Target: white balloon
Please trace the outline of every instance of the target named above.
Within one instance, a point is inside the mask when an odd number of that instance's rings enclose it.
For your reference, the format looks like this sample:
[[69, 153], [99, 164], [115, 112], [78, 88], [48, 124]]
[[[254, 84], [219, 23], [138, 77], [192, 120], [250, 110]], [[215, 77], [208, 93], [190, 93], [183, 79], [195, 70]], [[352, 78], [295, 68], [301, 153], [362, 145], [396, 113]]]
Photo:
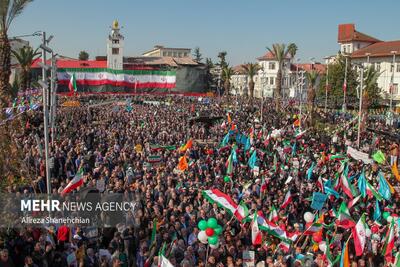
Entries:
[[307, 212], [305, 213], [304, 214], [304, 220], [307, 222], [312, 222], [314, 219], [314, 214], [310, 213], [312, 212]]
[[387, 222], [391, 223], [393, 219], [393, 217], [392, 216], [388, 216], [387, 218]]
[[217, 249], [219, 246], [219, 242], [216, 242], [218, 243], [214, 245], [210, 244], [210, 248], [215, 249]]
[[323, 252], [325, 252], [327, 247], [326, 242], [325, 241], [321, 241], [319, 244], [319, 249]]
[[365, 235], [367, 236], [365, 237], [370, 237], [371, 235], [371, 230], [370, 229], [366, 229]]
[[208, 243], [208, 237], [205, 231], [200, 231], [198, 234], [198, 238], [201, 243], [206, 244]]

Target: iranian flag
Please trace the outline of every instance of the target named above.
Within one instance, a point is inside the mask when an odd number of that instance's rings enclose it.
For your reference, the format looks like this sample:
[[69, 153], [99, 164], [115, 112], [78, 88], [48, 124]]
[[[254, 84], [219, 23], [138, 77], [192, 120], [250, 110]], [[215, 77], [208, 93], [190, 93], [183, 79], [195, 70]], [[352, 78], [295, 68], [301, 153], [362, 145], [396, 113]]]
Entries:
[[73, 94], [75, 92], [77, 92], [77, 87], [75, 74], [74, 72], [71, 76], [68, 86], [70, 93]]
[[350, 187], [352, 186], [348, 179], [347, 178], [345, 173], [344, 173], [339, 177], [341, 177], [340, 181], [342, 186], [343, 192], [351, 199], [355, 198], [354, 197], [352, 192], [353, 192], [352, 188]]
[[367, 180], [366, 182], [366, 191], [368, 196], [370, 197], [374, 197], [379, 201], [381, 201], [383, 198], [373, 187]]
[[366, 232], [365, 215], [363, 214], [356, 225], [352, 230], [353, 235], [354, 239], [354, 243], [356, 254], [357, 256], [361, 256], [363, 253], [364, 248], [366, 243]]
[[203, 197], [205, 197], [209, 202], [213, 203], [217, 203], [218, 206], [226, 210], [230, 213], [234, 215], [240, 222], [248, 216], [248, 211], [247, 207], [243, 204], [237, 205], [231, 198], [231, 197], [217, 189], [212, 189], [210, 190], [204, 190], [202, 193]]
[[68, 194], [69, 193], [83, 184], [83, 170], [84, 169], [80, 168], [74, 177], [63, 190], [61, 194], [62, 195]]
[[269, 221], [273, 222], [277, 222], [279, 218], [278, 215], [276, 208], [273, 205], [270, 213], [269, 216]]
[[274, 223], [266, 220], [263, 216], [258, 215], [257, 220], [259, 227], [262, 231], [266, 231], [270, 234], [282, 240], [288, 241], [288, 237], [286, 231], [278, 226]]
[[266, 191], [267, 190], [267, 186], [265, 177], [263, 175], [262, 179], [261, 188], [260, 187], [261, 193], [262, 193]]
[[70, 83], [71, 76], [78, 74], [77, 83], [87, 86], [102, 86], [106, 85], [120, 87], [126, 87], [134, 89], [153, 88], [165, 88], [167, 89], [174, 88], [176, 84], [176, 71], [172, 70], [167, 71], [161, 70], [116, 70], [101, 68], [87, 68], [83, 69], [79, 68], [61, 68], [57, 70], [57, 75], [58, 83], [66, 85]]
[[257, 219], [257, 213], [254, 213], [254, 217], [253, 219], [251, 228], [252, 232], [252, 244], [255, 245], [261, 245], [262, 241], [262, 234], [260, 230], [259, 229]]
[[164, 255], [161, 255], [159, 256], [158, 267], [174, 267], [170, 262]]
[[290, 249], [290, 243], [286, 241], [281, 241], [278, 245], [279, 248], [286, 253], [288, 253]]
[[392, 252], [394, 248], [395, 234], [394, 220], [392, 220], [389, 228], [387, 232], [386, 237], [385, 244], [383, 250], [383, 256], [385, 256], [386, 261], [391, 262], [392, 256]]
[[349, 211], [345, 202], [342, 202], [338, 212], [339, 213], [338, 218], [338, 219], [336, 222], [337, 226], [347, 229], [351, 228], [355, 226], [355, 223], [351, 217]]
[[284, 209], [291, 203], [292, 199], [291, 193], [289, 189], [287, 193], [286, 193], [284, 201], [281, 207], [281, 209]]
[[360, 195], [353, 199], [349, 201], [347, 206], [349, 210], [351, 208], [357, 203], [361, 196], [361, 193]]
[[322, 229], [323, 225], [320, 223], [314, 223], [309, 227], [307, 228], [303, 234], [306, 235], [313, 235], [313, 234], [318, 232]]

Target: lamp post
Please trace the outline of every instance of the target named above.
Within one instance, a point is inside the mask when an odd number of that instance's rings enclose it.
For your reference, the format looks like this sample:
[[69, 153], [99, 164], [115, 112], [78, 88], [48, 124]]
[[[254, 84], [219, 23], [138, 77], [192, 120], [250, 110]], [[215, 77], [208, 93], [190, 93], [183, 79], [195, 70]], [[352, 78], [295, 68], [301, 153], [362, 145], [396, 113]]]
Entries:
[[362, 108], [362, 101], [363, 85], [363, 81], [364, 67], [362, 64], [358, 64], [360, 71], [360, 89], [359, 106], [358, 123], [357, 143], [357, 147], [360, 148], [360, 140], [361, 126]]
[[367, 53], [365, 54], [367, 58], [367, 65], [369, 68], [370, 58], [371, 53]]
[[348, 55], [345, 54], [344, 57], [345, 55], [345, 74], [343, 88], [343, 92], [344, 96], [343, 101], [343, 108], [342, 106], [344, 113], [346, 110], [346, 99], [347, 83], [347, 76], [348, 60]]
[[301, 130], [302, 114], [302, 103], [303, 93], [304, 77], [305, 71], [301, 71], [301, 83], [299, 84], [300, 88], [300, 103], [299, 120], [299, 126]]
[[391, 51], [391, 54], [393, 54], [393, 64], [392, 62], [393, 69], [391, 78], [390, 93], [390, 111], [392, 114], [393, 110], [393, 95], [394, 83], [394, 79], [395, 65], [396, 55], [397, 51]]
[[[327, 68], [326, 76], [325, 93], [325, 104], [324, 111], [326, 115], [327, 112], [327, 100], [328, 94], [329, 78], [329, 63], [328, 61]], [[324, 58], [328, 60], [330, 58], [328, 57]]]

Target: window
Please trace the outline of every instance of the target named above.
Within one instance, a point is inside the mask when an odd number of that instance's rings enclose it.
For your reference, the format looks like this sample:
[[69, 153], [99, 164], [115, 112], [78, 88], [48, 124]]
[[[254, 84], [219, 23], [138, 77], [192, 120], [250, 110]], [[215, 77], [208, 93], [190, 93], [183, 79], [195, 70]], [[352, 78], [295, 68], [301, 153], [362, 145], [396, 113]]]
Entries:
[[112, 42], [114, 44], [119, 44], [119, 40], [117, 39], [113, 39]]
[[376, 71], [380, 71], [381, 65], [381, 64], [382, 63], [379, 62], [375, 63], [375, 69]]
[[400, 63], [395, 64], [397, 65], [396, 72], [400, 72]]
[[184, 57], [187, 57], [188, 55], [188, 53], [186, 51], [184, 54]]
[[177, 52], [173, 52], [173, 57], [177, 57]]
[[398, 94], [398, 84], [393, 84], [392, 91], [393, 94], [396, 95]]
[[182, 53], [180, 52], [179, 51], [178, 57], [182, 58], [180, 57], [182, 57]]
[[119, 48], [112, 48], [112, 54], [115, 55], [119, 54]]
[[272, 77], [270, 77], [270, 85], [274, 85], [274, 78]]
[[172, 52], [168, 52], [168, 56], [172, 56]]
[[346, 47], [347, 46], [343, 45], [343, 53], [346, 53]]
[[348, 52], [351, 53], [351, 46], [350, 43], [347, 47]]
[[275, 68], [275, 62], [269, 62], [269, 68], [270, 70], [274, 70]]
[[166, 54], [168, 53], [164, 52], [162, 54], [164, 57], [168, 55]]
[[268, 84], [268, 77], [266, 77], [265, 80], [265, 84]]
[[357, 44], [357, 49], [360, 49], [360, 43]]

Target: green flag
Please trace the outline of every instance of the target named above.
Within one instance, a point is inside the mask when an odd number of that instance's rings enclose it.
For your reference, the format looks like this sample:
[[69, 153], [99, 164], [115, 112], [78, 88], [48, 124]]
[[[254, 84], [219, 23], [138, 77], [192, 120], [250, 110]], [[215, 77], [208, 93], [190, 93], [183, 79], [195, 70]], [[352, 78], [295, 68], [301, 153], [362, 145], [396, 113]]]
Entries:
[[153, 221], [153, 227], [152, 231], [150, 244], [152, 245], [155, 242], [156, 238], [157, 219], [156, 217]]
[[373, 154], [372, 157], [377, 163], [382, 164], [385, 160], [385, 156], [381, 150], [379, 150]]

